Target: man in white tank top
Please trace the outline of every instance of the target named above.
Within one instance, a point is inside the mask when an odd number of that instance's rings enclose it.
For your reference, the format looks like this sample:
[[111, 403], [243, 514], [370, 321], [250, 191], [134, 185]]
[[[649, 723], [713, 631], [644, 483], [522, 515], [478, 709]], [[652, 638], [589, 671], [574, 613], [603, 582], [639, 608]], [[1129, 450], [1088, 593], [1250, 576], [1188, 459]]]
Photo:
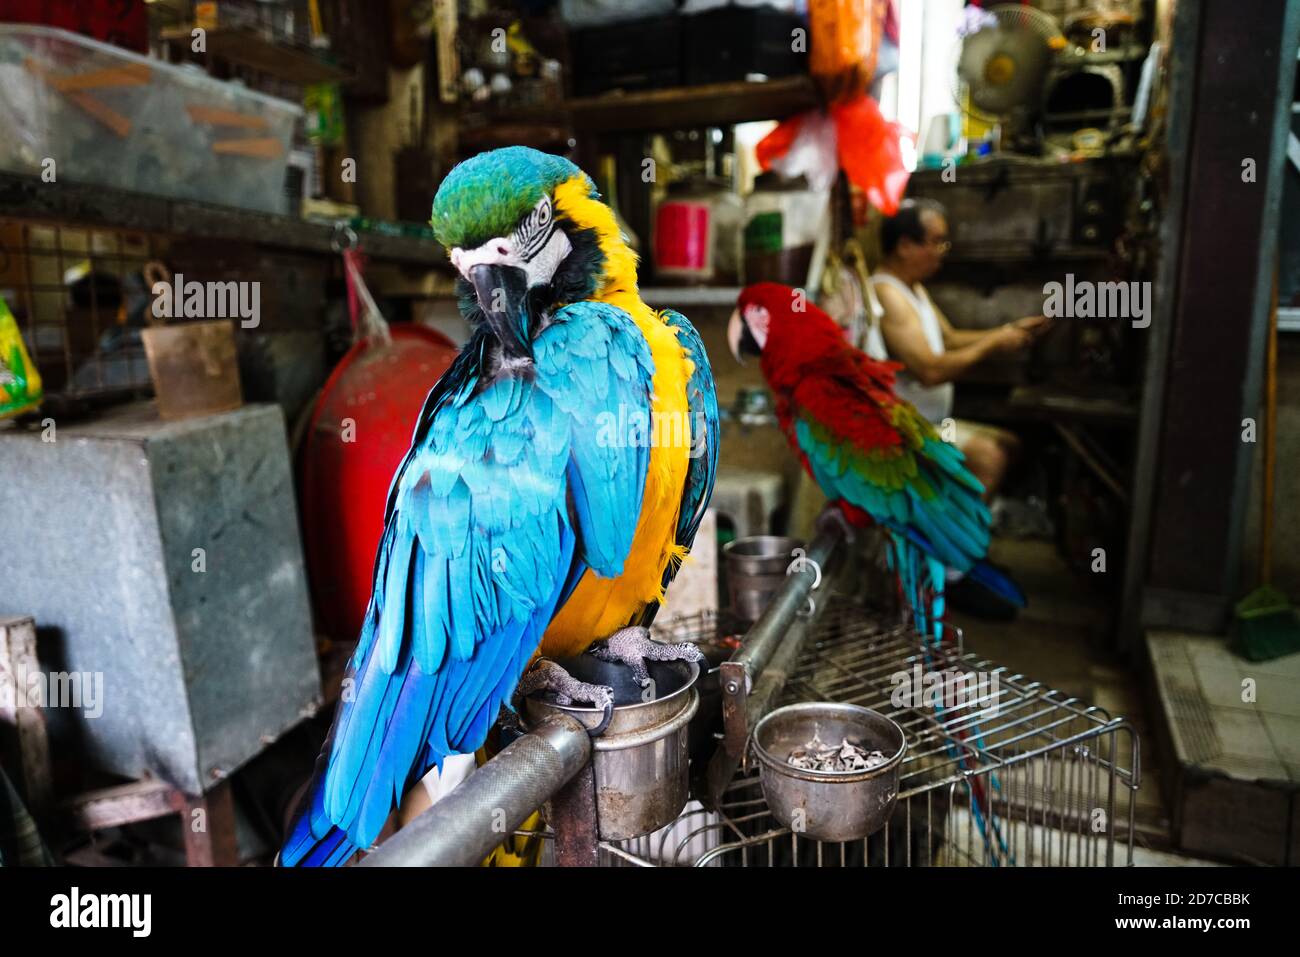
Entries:
[[[988, 356], [1022, 352], [1050, 321], [1041, 316], [1027, 317], [990, 330], [956, 330], [930, 298], [921, 282], [936, 274], [950, 245], [947, 221], [942, 206], [930, 200], [906, 200], [895, 216], [883, 221], [881, 234], [882, 262], [871, 281], [884, 313], [878, 327], [872, 322], [862, 348], [871, 356], [899, 360], [905, 368], [898, 378], [897, 391], [938, 427], [952, 413], [954, 380]], [[986, 488], [986, 498], [991, 498], [1000, 485], [1019, 446], [1018, 438], [1004, 429], [956, 419], [954, 440], [967, 457], [967, 466]]]

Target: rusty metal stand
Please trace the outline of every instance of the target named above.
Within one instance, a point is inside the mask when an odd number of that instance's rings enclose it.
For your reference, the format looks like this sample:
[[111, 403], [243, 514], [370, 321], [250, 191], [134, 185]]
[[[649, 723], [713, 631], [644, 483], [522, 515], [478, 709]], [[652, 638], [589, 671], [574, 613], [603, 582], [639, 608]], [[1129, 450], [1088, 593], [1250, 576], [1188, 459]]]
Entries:
[[597, 817], [594, 769], [590, 759], [583, 767], [551, 800], [551, 825], [555, 834], [555, 853], [557, 866], [565, 867], [597, 867], [599, 838]]

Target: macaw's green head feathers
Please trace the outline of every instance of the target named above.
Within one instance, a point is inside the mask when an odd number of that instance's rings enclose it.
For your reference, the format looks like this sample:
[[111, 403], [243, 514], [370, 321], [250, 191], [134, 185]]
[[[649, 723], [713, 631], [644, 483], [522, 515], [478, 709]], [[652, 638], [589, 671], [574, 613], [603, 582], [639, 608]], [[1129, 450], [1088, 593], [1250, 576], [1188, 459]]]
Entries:
[[[519, 145], [481, 153], [455, 166], [440, 186], [433, 203], [431, 224], [439, 241], [448, 248], [473, 248], [494, 237], [508, 236], [545, 195], [553, 198], [556, 187], [574, 177], [587, 178], [577, 166], [565, 158]], [[587, 185], [595, 193], [588, 178]]]
[[443, 182], [433, 202], [432, 225], [459, 274], [462, 313], [474, 326], [485, 324], [499, 342], [505, 359], [530, 359], [532, 339], [554, 307], [589, 297], [609, 284], [616, 266], [622, 276], [628, 262], [635, 283], [635, 260], [618, 235], [611, 209], [600, 201], [592, 181], [569, 160], [525, 147], [509, 147], [480, 154], [456, 166]]

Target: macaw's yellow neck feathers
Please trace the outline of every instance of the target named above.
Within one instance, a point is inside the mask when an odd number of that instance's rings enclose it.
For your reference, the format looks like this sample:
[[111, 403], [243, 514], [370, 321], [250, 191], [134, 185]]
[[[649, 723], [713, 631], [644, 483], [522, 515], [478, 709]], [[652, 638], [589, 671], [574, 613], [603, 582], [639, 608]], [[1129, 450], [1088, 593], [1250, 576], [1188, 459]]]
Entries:
[[559, 213], [566, 216], [581, 228], [595, 230], [604, 259], [602, 273], [597, 289], [597, 296], [617, 291], [635, 292], [636, 288], [637, 257], [624, 241], [612, 209], [599, 199], [592, 196], [590, 180], [584, 175], [572, 177], [555, 188], [555, 203]]

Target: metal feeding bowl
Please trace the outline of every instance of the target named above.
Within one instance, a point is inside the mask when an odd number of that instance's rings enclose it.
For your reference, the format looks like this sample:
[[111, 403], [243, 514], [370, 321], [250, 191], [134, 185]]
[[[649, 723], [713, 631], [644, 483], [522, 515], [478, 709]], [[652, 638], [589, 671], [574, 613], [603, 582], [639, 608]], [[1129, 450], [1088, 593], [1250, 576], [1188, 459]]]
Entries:
[[794, 549], [805, 547], [801, 539], [779, 536], [759, 535], [740, 538], [726, 544], [723, 549], [732, 612], [742, 621], [753, 622], [760, 618], [775, 595], [786, 581], [786, 572], [792, 560]]
[[[808, 702], [786, 706], [769, 713], [758, 722], [753, 733], [754, 750], [759, 761], [761, 786], [772, 816], [795, 833], [819, 841], [842, 842], [863, 839], [884, 827], [893, 812], [898, 792], [899, 770], [906, 751], [906, 739], [899, 725], [882, 714], [860, 706], [825, 702]], [[868, 751], [881, 751], [886, 763], [860, 771], [807, 771], [789, 764], [790, 755], [814, 740], [834, 744], [846, 741]]]
[[[611, 722], [605, 732], [593, 740], [593, 764], [599, 836], [605, 840], [621, 840], [647, 835], [675, 821], [687, 802], [689, 782], [688, 727], [700, 704], [695, 686], [701, 672], [697, 663], [684, 661], [648, 662], [652, 697], [634, 679], [630, 668], [620, 662], [607, 662], [587, 654], [558, 661], [576, 679], [613, 688], [615, 705]], [[591, 707], [558, 705], [548, 691], [526, 698], [525, 711], [531, 725], [556, 712], [568, 714], [590, 729], [598, 728], [604, 712]]]

